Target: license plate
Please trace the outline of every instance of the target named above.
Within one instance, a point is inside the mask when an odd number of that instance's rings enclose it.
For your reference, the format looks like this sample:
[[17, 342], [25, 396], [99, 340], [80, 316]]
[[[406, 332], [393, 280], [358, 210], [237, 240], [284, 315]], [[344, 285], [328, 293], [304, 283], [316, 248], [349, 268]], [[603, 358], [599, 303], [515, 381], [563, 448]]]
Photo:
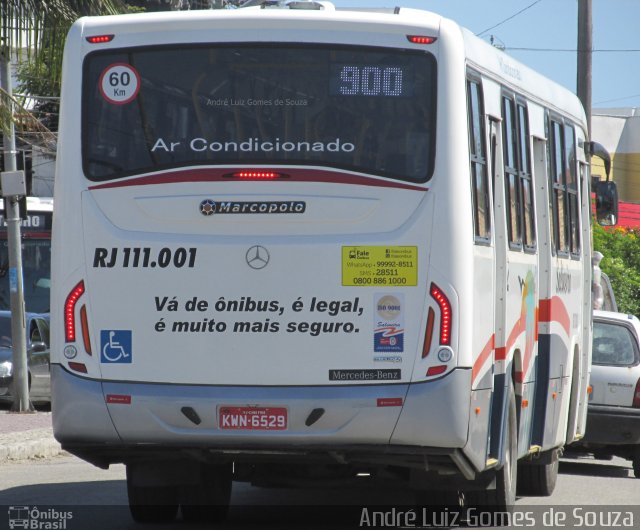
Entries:
[[219, 409], [219, 428], [226, 430], [285, 430], [287, 427], [287, 409], [284, 407], [247, 407], [221, 406]]

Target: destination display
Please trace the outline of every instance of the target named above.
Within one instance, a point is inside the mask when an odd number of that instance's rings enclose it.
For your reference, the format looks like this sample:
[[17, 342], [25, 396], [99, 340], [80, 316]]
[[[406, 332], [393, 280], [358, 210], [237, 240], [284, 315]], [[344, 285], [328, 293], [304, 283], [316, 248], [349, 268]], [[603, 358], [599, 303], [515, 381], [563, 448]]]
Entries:
[[[52, 217], [51, 213], [28, 213], [25, 219], [21, 219], [21, 229], [24, 231], [51, 231], [51, 222]], [[7, 230], [7, 224], [4, 212], [0, 211], [0, 232]]]
[[83, 169], [88, 179], [100, 181], [169, 168], [198, 165], [263, 164], [322, 166], [416, 182], [427, 181], [432, 171], [435, 149], [436, 61], [431, 54], [420, 51], [359, 46], [238, 44], [213, 46], [147, 47], [123, 51], [100, 51], [89, 55], [84, 67], [83, 134]]

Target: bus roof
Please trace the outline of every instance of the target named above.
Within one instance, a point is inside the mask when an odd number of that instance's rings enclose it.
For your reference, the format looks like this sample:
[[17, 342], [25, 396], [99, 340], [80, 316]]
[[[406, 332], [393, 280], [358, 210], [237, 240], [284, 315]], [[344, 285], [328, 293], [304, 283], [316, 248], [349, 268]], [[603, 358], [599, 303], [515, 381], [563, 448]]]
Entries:
[[[556, 109], [562, 109], [582, 124], [586, 124], [584, 111], [577, 97], [568, 89], [537, 72], [476, 36], [472, 32], [453, 21], [431, 11], [409, 8], [345, 8], [334, 10], [244, 8], [232, 10], [171, 11], [95, 17], [83, 17], [76, 22], [72, 31], [79, 31], [85, 52], [106, 48], [118, 48], [118, 35], [131, 34], [145, 34], [141, 43], [145, 45], [196, 42], [193, 32], [199, 29], [207, 29], [211, 23], [221, 19], [225, 19], [225, 30], [239, 30], [236, 40], [225, 31], [224, 40], [239, 42], [259, 42], [265, 40], [263, 30], [270, 28], [282, 29], [282, 23], [287, 20], [296, 20], [297, 39], [302, 32], [303, 38], [295, 42], [304, 42], [308, 39], [318, 42], [326, 42], [327, 38], [338, 44], [341, 40], [333, 25], [338, 21], [344, 23], [346, 32], [351, 28], [355, 34], [363, 34], [367, 26], [377, 33], [376, 43], [384, 46], [383, 33], [396, 32], [401, 27], [409, 34], [414, 31], [436, 32], [439, 38], [462, 39], [467, 63], [486, 75], [500, 78], [501, 82], [528, 96], [534, 101], [544, 101], [546, 106], [555, 103]], [[108, 33], [114, 35], [113, 41], [106, 45], [97, 46], [86, 42], [85, 38]], [[327, 33], [325, 38], [311, 37], [309, 24], [316, 24], [324, 21]], [[128, 41], [126, 45], [135, 46], [137, 42]], [[267, 19], [274, 25], [264, 26]], [[252, 28], [256, 31], [252, 34], [246, 32]], [[292, 40], [283, 37], [284, 42]]]
[[584, 110], [577, 96], [567, 88], [548, 78], [483, 40], [479, 38], [466, 28], [460, 26], [465, 45], [467, 62], [480, 72], [492, 76], [500, 76], [502, 84], [508, 79], [508, 84], [534, 101], [542, 101], [547, 106], [554, 103], [557, 110], [561, 108], [586, 127], [586, 120]]

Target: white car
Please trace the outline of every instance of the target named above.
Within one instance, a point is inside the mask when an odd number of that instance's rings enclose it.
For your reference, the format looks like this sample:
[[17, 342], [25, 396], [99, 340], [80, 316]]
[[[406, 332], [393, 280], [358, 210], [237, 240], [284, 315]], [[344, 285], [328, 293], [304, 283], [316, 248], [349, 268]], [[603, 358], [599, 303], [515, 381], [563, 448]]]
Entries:
[[589, 399], [586, 434], [584, 438], [577, 444], [579, 449], [585, 449], [599, 458], [617, 456], [632, 460], [635, 477], [640, 479], [640, 320], [633, 315], [604, 311], [594, 311], [593, 347], [592, 368], [590, 384], [592, 389]]

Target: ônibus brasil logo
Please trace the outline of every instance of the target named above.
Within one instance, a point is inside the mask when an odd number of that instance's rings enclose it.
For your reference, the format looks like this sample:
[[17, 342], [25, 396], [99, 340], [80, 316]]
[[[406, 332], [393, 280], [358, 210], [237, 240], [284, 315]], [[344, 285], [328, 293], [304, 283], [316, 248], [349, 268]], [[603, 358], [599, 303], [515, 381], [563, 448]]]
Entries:
[[20, 506], [9, 506], [8, 511], [8, 523], [11, 530], [20, 528], [24, 529], [43, 530], [64, 530], [68, 528], [67, 522], [73, 518], [72, 512], [59, 510], [54, 508], [39, 509], [38, 507]]

